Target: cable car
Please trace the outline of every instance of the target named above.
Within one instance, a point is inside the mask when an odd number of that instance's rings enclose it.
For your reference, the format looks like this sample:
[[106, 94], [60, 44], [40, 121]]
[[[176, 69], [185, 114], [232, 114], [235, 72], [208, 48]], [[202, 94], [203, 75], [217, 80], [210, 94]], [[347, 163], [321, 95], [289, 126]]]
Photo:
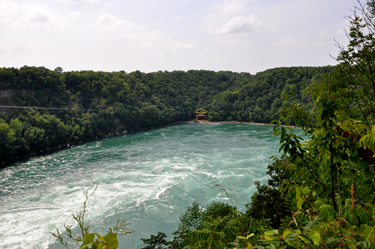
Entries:
[[207, 111], [202, 108], [200, 108], [194, 113], [198, 114], [196, 116], [196, 120], [207, 120], [207, 115], [204, 114], [207, 114]]

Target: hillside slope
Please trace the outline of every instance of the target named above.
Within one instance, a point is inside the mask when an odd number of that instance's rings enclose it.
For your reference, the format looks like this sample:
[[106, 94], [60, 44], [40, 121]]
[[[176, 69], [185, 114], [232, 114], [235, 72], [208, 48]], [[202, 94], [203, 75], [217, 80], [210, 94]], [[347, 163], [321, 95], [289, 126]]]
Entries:
[[[307, 108], [312, 106], [311, 98], [302, 92], [325, 74], [333, 70], [333, 66], [319, 67], [299, 67], [270, 69], [255, 75], [225, 71], [218, 72], [199, 70], [144, 73], [137, 71], [129, 73], [119, 72], [99, 72], [89, 71], [57, 72], [41, 67], [26, 67], [19, 68], [0, 68], [0, 106], [24, 106], [32, 108], [20, 109], [0, 107], [0, 162], [4, 165], [16, 159], [57, 148], [116, 134], [165, 125], [194, 118], [196, 108], [205, 108], [208, 112], [209, 121], [221, 121], [232, 120], [267, 123], [278, 117], [278, 112], [284, 105], [281, 99], [281, 94], [290, 91], [295, 93], [294, 100]], [[50, 109], [39, 109], [35, 107], [41, 107]]]

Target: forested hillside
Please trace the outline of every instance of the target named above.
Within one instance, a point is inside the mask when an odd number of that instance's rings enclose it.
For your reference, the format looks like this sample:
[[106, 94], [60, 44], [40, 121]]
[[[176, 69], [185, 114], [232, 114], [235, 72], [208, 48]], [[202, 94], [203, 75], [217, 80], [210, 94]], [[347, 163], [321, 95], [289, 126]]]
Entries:
[[[334, 67], [300, 67], [271, 69], [254, 75], [224, 71], [216, 72], [199, 70], [145, 73], [138, 71], [129, 73], [121, 72], [103, 72], [83, 71], [63, 72], [61, 68], [57, 68], [53, 71], [42, 67], [31, 67], [25, 66], [19, 69], [13, 68], [0, 68], [0, 105], [31, 107], [26, 109], [0, 108], [0, 159], [3, 163], [38, 152], [123, 132], [149, 128], [193, 119], [197, 108], [205, 108], [208, 112], [209, 121], [221, 121], [234, 120], [252, 122], [268, 122], [278, 117], [279, 111], [283, 106], [281, 95], [292, 90], [295, 94], [293, 99], [308, 109], [312, 104], [311, 98], [302, 92], [328, 72], [332, 71]], [[46, 109], [37, 109], [32, 107], [55, 108], [64, 108], [64, 110]]]

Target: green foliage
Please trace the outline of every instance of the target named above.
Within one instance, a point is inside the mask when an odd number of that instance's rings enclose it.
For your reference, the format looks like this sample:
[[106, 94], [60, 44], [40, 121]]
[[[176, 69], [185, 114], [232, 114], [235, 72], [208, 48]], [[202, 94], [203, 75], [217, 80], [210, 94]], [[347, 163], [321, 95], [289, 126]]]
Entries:
[[285, 106], [281, 100], [282, 93], [293, 91], [295, 96], [292, 98], [307, 110], [313, 106], [313, 102], [309, 94], [305, 93], [304, 90], [312, 85], [315, 81], [319, 80], [325, 74], [333, 70], [334, 67], [303, 67], [277, 68], [264, 71], [259, 73], [252, 77], [242, 79], [237, 85], [219, 93], [213, 99], [205, 108], [209, 114], [209, 120], [214, 121], [232, 120], [252, 122], [260, 122], [269, 123], [274, 119], [278, 119], [280, 110]]
[[[362, 17], [356, 16], [349, 19], [351, 24], [349, 36], [349, 44], [347, 50], [342, 47], [338, 59], [340, 65], [331, 73], [325, 76], [310, 89], [311, 95], [315, 101], [314, 111], [316, 115], [315, 119], [285, 92], [285, 98], [291, 104], [283, 112], [281, 119], [275, 127], [275, 135], [280, 135], [281, 151], [290, 158], [289, 162], [278, 165], [287, 178], [283, 182], [281, 188], [294, 205], [294, 213], [287, 229], [283, 229], [281, 233], [269, 231], [263, 235], [262, 241], [258, 244], [258, 248], [375, 248], [374, 232], [375, 222], [373, 206], [375, 200], [374, 191], [375, 181], [374, 161], [375, 139], [374, 113], [375, 94], [373, 76], [373, 68], [375, 56], [373, 52], [373, 23], [369, 21], [368, 14], [361, 7], [356, 9], [362, 12]], [[280, 126], [282, 122], [287, 124], [291, 116], [310, 138], [306, 143], [291, 130]]]
[[165, 240], [166, 236], [167, 238], [166, 234], [158, 231], [158, 233], [156, 236], [152, 235], [151, 235], [150, 239], [147, 239], [141, 238], [144, 244], [148, 245], [142, 248], [144, 249], [162, 249], [166, 247], [163, 247], [172, 243]]
[[290, 214], [287, 200], [282, 195], [279, 190], [270, 186], [263, 184], [261, 186], [260, 182], [254, 182], [257, 190], [251, 198], [252, 203], [246, 204], [247, 210], [246, 214], [251, 217], [255, 219], [269, 219], [270, 225], [274, 228], [278, 228], [282, 224], [282, 220]]
[[[333, 67], [307, 67], [277, 68], [253, 75], [247, 73], [219, 72], [198, 70], [183, 71], [144, 73], [138, 71], [127, 74], [123, 72], [104, 72], [82, 71], [65, 72], [59, 67], [52, 71], [42, 67], [25, 67], [19, 69], [11, 68], [0, 68], [0, 91], [4, 91], [4, 96], [0, 98], [1, 105], [59, 108], [65, 108], [65, 110], [57, 110], [27, 109], [23, 110], [7, 109], [4, 120], [6, 124], [0, 130], [0, 151], [3, 163], [22, 156], [32, 155], [38, 152], [78, 143], [127, 131], [133, 131], [193, 119], [197, 108], [207, 109], [209, 121], [233, 120], [255, 122], [269, 122], [279, 116], [279, 112], [284, 105], [281, 100], [281, 92], [296, 91], [294, 99], [306, 108], [312, 105], [311, 98], [302, 91], [325, 73], [333, 70]], [[21, 126], [10, 126], [11, 122], [17, 119], [21, 122]]]
[[[150, 239], [142, 239], [145, 245], [144, 249], [153, 248], [168, 248], [172, 249], [187, 248], [222, 248], [226, 247], [231, 248], [235, 246], [241, 248], [248, 244], [259, 240], [262, 233], [270, 228], [268, 220], [263, 218], [259, 219], [254, 219], [248, 215], [237, 211], [237, 208], [226, 203], [218, 202], [213, 202], [204, 209], [196, 202], [193, 202], [191, 206], [180, 216], [180, 223], [177, 230], [173, 234], [174, 236], [172, 240], [168, 241], [165, 240], [166, 234], [159, 232], [157, 236], [151, 235]], [[220, 189], [226, 193], [228, 194], [225, 189]]]

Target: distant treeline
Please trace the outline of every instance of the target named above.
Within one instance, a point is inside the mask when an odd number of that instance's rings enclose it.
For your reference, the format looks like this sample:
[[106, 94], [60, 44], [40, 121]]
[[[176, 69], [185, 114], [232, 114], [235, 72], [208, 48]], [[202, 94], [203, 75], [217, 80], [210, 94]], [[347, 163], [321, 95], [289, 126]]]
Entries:
[[129, 73], [121, 72], [104, 72], [84, 71], [62, 72], [60, 67], [53, 71], [43, 67], [31, 67], [25, 66], [19, 69], [13, 68], [0, 68], [0, 105], [57, 108], [66, 108], [71, 110], [12, 109], [0, 107], [0, 161], [4, 164], [18, 158], [25, 157], [46, 150], [127, 131], [132, 131], [165, 125], [194, 118], [196, 108], [207, 109], [209, 121], [227, 121], [231, 120], [268, 123], [272, 120], [278, 118], [279, 111], [286, 103], [282, 101], [281, 94], [290, 91], [295, 93], [293, 100], [310, 110], [313, 103], [309, 94], [303, 94], [304, 90], [327, 73], [333, 70], [334, 66], [318, 67], [297, 67], [272, 69], [252, 75], [248, 73], [236, 73], [228, 71], [218, 72], [199, 70], [145, 73], [138, 71]]

